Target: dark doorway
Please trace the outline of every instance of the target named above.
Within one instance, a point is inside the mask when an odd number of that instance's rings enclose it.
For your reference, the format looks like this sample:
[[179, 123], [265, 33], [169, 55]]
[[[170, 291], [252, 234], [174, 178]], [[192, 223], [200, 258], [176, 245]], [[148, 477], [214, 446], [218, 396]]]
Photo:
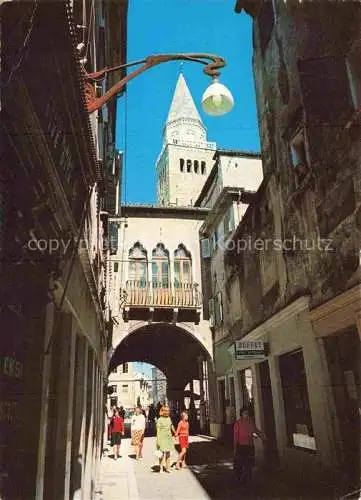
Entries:
[[349, 478], [350, 483], [356, 485], [359, 479], [360, 463], [360, 422], [359, 409], [361, 406], [361, 356], [360, 341], [356, 328], [345, 330], [334, 336], [327, 337], [325, 340], [325, 347], [337, 412], [343, 447], [343, 467], [345, 472]]
[[220, 410], [222, 417], [222, 424], [224, 427], [225, 421], [225, 410], [226, 406], [225, 401], [225, 380], [219, 380], [218, 383], [218, 389], [220, 405]]
[[265, 463], [269, 468], [277, 467], [279, 462], [276, 437], [275, 421], [273, 404], [271, 382], [268, 361], [265, 361], [259, 364], [261, 389], [261, 394], [263, 411], [264, 431], [268, 439], [265, 443]]

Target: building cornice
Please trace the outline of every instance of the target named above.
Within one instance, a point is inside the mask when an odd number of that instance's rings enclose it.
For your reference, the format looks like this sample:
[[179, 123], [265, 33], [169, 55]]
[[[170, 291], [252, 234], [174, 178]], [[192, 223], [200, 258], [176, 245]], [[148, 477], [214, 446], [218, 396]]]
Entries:
[[215, 203], [211, 209], [201, 229], [205, 232], [213, 227], [215, 221], [223, 217], [225, 210], [231, 206], [232, 201], [239, 201], [243, 203], [247, 204], [243, 197], [246, 192], [248, 196], [252, 192], [246, 191], [241, 188], [228, 187], [224, 187], [218, 197]]
[[261, 153], [252, 151], [235, 150], [231, 149], [220, 149], [218, 148], [215, 154], [215, 158], [221, 156], [228, 156], [244, 158], [255, 159], [262, 159], [262, 157]]
[[309, 296], [302, 296], [271, 317], [267, 320], [251, 331], [247, 335], [241, 338], [245, 341], [258, 340], [269, 333], [269, 331], [274, 329], [294, 316], [309, 308], [310, 298]]
[[310, 311], [311, 321], [319, 321], [324, 319], [331, 314], [336, 313], [352, 304], [358, 305], [361, 310], [361, 284], [359, 284], [354, 287], [346, 291], [334, 298], [328, 301], [321, 305], [316, 307]]
[[167, 206], [147, 204], [143, 205], [122, 205], [121, 210], [122, 217], [109, 217], [109, 221], [117, 221], [121, 222], [125, 217], [138, 217], [173, 218], [198, 219], [203, 220], [206, 218], [209, 212], [209, 208], [203, 208], [191, 206], [187, 207], [177, 206]]

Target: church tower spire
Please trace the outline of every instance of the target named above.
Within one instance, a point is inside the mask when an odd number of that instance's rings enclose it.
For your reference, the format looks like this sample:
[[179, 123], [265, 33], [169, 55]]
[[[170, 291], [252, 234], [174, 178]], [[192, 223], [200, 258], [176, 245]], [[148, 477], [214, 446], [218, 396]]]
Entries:
[[165, 126], [164, 133], [164, 141], [174, 138], [187, 140], [206, 141], [206, 131], [184, 77], [182, 73], [180, 73], [175, 89]]
[[177, 82], [166, 121], [163, 134], [163, 146], [156, 165], [158, 203], [165, 205], [189, 206], [194, 204], [214, 163], [213, 158], [216, 148], [216, 143], [207, 141], [206, 129], [199, 114], [183, 74], [180, 73]]

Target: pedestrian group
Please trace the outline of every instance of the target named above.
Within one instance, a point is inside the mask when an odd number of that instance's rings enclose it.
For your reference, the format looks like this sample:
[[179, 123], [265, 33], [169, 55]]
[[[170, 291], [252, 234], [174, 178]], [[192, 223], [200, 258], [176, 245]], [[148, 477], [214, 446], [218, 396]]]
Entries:
[[[173, 466], [178, 470], [187, 466], [185, 460], [189, 443], [189, 428], [188, 415], [187, 411], [181, 412], [180, 419], [176, 430], [174, 427], [170, 415], [170, 410], [168, 406], [159, 406], [158, 411], [159, 418], [156, 420], [157, 412], [152, 404], [149, 409], [148, 416], [149, 425], [151, 429], [156, 431], [156, 447], [155, 454], [159, 460], [159, 473], [165, 472], [169, 474], [171, 466], [170, 462], [172, 449], [174, 449], [174, 437], [179, 439], [180, 452]], [[142, 450], [146, 426], [146, 416], [144, 411], [137, 405], [131, 418], [131, 444], [135, 449], [135, 457], [137, 461], [143, 458]], [[109, 437], [114, 451], [114, 459], [118, 460], [121, 440], [125, 433], [125, 422], [124, 424], [125, 412], [123, 407], [117, 407], [113, 409], [113, 414], [110, 419], [108, 430]]]

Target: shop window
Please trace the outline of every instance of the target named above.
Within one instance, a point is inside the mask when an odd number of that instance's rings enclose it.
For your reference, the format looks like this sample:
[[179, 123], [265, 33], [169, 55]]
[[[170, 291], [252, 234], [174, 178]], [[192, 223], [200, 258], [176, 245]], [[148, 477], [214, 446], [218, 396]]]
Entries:
[[197, 173], [198, 175], [199, 171], [199, 164], [198, 160], [195, 160], [194, 163], [194, 173]]
[[346, 60], [346, 65], [349, 82], [353, 105], [355, 109], [361, 108], [361, 70], [359, 61], [361, 56], [361, 41], [357, 41], [352, 49], [348, 52]]
[[238, 379], [238, 383], [240, 390], [240, 394], [241, 398], [240, 405], [241, 407], [245, 406], [251, 409], [253, 404], [253, 381], [252, 370], [249, 368], [237, 372]]
[[341, 446], [347, 458], [344, 463], [348, 476], [356, 483], [359, 477], [360, 467], [360, 422], [361, 400], [361, 345], [357, 329], [354, 325], [334, 335], [330, 335], [324, 339], [325, 352], [331, 380], [331, 384], [340, 431], [341, 442]]
[[290, 446], [312, 450], [316, 450], [316, 445], [313, 430], [311, 414], [309, 403], [308, 390], [302, 349], [291, 353], [284, 354], [279, 357], [279, 365], [284, 403], [287, 430], [288, 442]]
[[343, 125], [346, 118], [350, 116], [354, 109], [351, 93], [348, 73], [346, 66], [346, 60], [342, 57], [323, 57], [316, 59], [306, 59], [298, 61], [298, 65], [302, 98], [307, 120], [313, 123], [330, 123]]
[[184, 159], [181, 158], [180, 161], [180, 171], [183, 172], [184, 172]]

